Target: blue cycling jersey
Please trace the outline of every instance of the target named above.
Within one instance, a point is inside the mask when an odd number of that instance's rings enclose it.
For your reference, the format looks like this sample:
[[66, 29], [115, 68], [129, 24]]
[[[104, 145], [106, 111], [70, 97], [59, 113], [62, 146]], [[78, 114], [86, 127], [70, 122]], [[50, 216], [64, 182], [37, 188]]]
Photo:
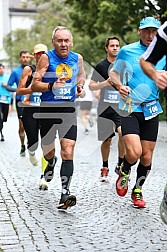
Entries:
[[68, 56], [66, 58], [62, 58], [57, 55], [54, 49], [47, 52], [46, 53], [49, 58], [49, 65], [47, 70], [42, 80], [42, 81], [47, 83], [50, 82], [55, 82], [58, 78], [62, 78], [64, 79], [66, 83], [65, 87], [56, 89], [56, 90], [45, 92], [42, 93], [41, 100], [43, 101], [56, 102], [54, 101], [59, 102], [74, 101], [75, 99], [76, 93], [76, 89], [77, 75], [79, 70], [78, 61], [78, 54], [73, 52], [70, 52]]
[[[11, 86], [13, 86], [14, 82], [15, 84], [16, 82], [17, 88], [21, 77], [22, 72], [24, 68], [25, 67], [21, 65], [19, 66], [12, 70], [12, 71], [7, 84]], [[16, 95], [16, 99], [19, 100], [23, 100], [24, 98], [24, 96], [19, 96], [17, 93]]]
[[[130, 94], [129, 94], [128, 98], [131, 102], [132, 108], [136, 112], [141, 112], [143, 111], [141, 106], [139, 105], [145, 102], [148, 102], [156, 100], [159, 98], [159, 90], [154, 81], [144, 74], [141, 67], [139, 62], [140, 60], [140, 56], [146, 51], [147, 47], [147, 46], [142, 45], [140, 41], [137, 42], [133, 43], [122, 47], [120, 50], [114, 63], [113, 69], [122, 76], [122, 83], [129, 86], [131, 90]], [[166, 64], [166, 60], [165, 55], [157, 64], [155, 67], [157, 70], [161, 70], [165, 69]], [[128, 106], [125, 106], [127, 99], [121, 99], [120, 103], [119, 108], [122, 109], [128, 110]]]

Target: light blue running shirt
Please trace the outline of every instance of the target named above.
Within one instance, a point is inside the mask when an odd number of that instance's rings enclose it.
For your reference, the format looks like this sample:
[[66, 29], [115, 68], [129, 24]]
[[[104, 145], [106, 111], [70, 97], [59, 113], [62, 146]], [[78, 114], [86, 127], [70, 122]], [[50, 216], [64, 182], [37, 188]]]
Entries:
[[[128, 111], [128, 105], [126, 105], [127, 99], [131, 100], [131, 105], [132, 111], [139, 112], [143, 112], [142, 106], [139, 105], [143, 103], [144, 102], [149, 102], [158, 100], [159, 96], [159, 90], [154, 81], [144, 74], [141, 67], [139, 62], [140, 60], [141, 55], [146, 51], [147, 47], [147, 46], [142, 45], [139, 40], [138, 42], [133, 43], [122, 47], [118, 53], [116, 60], [114, 63], [113, 69], [121, 76], [123, 76], [121, 82], [125, 85], [129, 86], [131, 90], [130, 94], [129, 94], [128, 98], [120, 100], [119, 109]], [[166, 63], [166, 59], [164, 56], [157, 64], [155, 67], [157, 70], [161, 70], [165, 69]]]
[[3, 85], [2, 87], [2, 82], [7, 83], [9, 78], [9, 76], [5, 74], [4, 75], [0, 75], [0, 103], [10, 104], [11, 102], [11, 93], [7, 90], [6, 89]]

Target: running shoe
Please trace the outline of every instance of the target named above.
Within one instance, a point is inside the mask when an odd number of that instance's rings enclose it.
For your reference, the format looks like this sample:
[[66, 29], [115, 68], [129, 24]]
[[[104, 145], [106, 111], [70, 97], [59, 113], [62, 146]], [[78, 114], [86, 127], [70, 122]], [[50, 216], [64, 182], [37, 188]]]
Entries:
[[48, 190], [48, 185], [44, 178], [44, 176], [42, 173], [39, 184], [39, 189], [44, 191], [47, 190]]
[[117, 164], [115, 168], [115, 172], [118, 176], [119, 174], [121, 168], [122, 167]]
[[85, 129], [85, 134], [88, 135], [89, 134], [89, 130], [87, 129]]
[[30, 153], [29, 151], [29, 157], [30, 161], [33, 166], [38, 166], [38, 161], [36, 157], [35, 152], [34, 153]]
[[44, 177], [46, 181], [46, 182], [50, 182], [53, 178], [54, 174], [54, 168], [57, 161], [57, 157], [55, 156], [53, 159], [53, 164], [52, 165], [48, 163], [45, 170], [44, 171]]
[[1, 132], [1, 141], [5, 141], [4, 136]]
[[92, 127], [93, 127], [94, 124], [92, 118], [91, 118], [87, 121], [89, 121], [89, 126]]
[[25, 145], [22, 145], [21, 148], [20, 152], [20, 156], [24, 157], [26, 155], [25, 150], [26, 150]]
[[107, 182], [108, 181], [108, 177], [109, 169], [107, 167], [103, 167], [102, 169], [101, 167], [101, 182]]
[[164, 195], [162, 201], [160, 205], [160, 216], [162, 220], [166, 225], [167, 223], [167, 183], [164, 190]]
[[129, 176], [131, 174], [127, 174], [123, 172], [120, 170], [118, 179], [116, 181], [116, 190], [118, 195], [122, 197], [125, 196], [128, 190], [128, 186]]
[[61, 198], [59, 202], [59, 206], [58, 204], [57, 208], [60, 209], [66, 210], [68, 208], [76, 205], [76, 197], [74, 195], [70, 195], [69, 193], [65, 194], [61, 194]]
[[135, 207], [141, 208], [145, 207], [146, 203], [143, 199], [142, 192], [141, 190], [137, 188], [138, 189], [133, 190], [131, 196], [133, 204]]

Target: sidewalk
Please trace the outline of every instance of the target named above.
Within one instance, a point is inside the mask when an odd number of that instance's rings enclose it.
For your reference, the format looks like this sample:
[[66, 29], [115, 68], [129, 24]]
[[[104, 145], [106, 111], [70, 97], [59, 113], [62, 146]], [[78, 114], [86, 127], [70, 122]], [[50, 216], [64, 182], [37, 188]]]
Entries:
[[163, 121], [161, 122], [160, 123], [159, 132], [158, 136], [160, 137], [158, 138], [167, 142], [167, 121]]
[[[166, 122], [161, 122], [159, 135], [153, 159], [153, 167], [151, 172], [143, 189], [144, 198], [147, 203], [146, 208], [142, 209], [137, 209], [133, 208], [130, 200], [131, 190], [134, 184], [135, 166], [132, 172], [127, 195], [122, 198], [117, 195], [115, 189], [115, 181], [117, 176], [114, 172], [114, 168], [117, 161], [117, 137], [113, 138], [113, 143], [111, 149], [110, 163], [109, 183], [100, 183], [99, 178], [101, 165], [100, 144], [97, 140], [96, 124], [91, 130], [89, 135], [85, 136], [81, 124], [78, 128], [78, 139], [75, 150], [74, 173], [71, 185], [71, 193], [75, 194], [77, 198], [77, 205], [66, 211], [58, 211], [56, 207], [59, 200], [61, 187], [59, 174], [61, 161], [59, 153], [59, 146], [56, 152], [59, 158], [56, 166], [54, 179], [50, 182], [48, 191], [39, 191], [38, 186], [40, 174], [40, 166], [34, 167], [30, 164], [27, 153], [26, 157], [19, 157], [20, 146], [18, 135], [18, 122], [15, 114], [11, 114], [8, 121], [4, 126], [5, 142], [0, 142], [0, 247], [5, 252], [78, 252], [82, 251], [91, 252], [119, 252], [167, 252], [167, 225], [163, 224], [159, 216], [159, 206], [163, 195], [163, 191], [167, 178], [166, 174], [167, 154], [167, 126]], [[40, 146], [36, 154], [40, 160], [42, 156]]]

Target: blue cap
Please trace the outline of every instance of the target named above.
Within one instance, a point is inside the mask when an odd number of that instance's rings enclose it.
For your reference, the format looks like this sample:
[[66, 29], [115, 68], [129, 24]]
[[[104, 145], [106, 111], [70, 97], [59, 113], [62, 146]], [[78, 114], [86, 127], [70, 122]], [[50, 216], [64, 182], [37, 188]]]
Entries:
[[147, 18], [143, 18], [140, 22], [140, 23], [139, 29], [152, 28], [150, 27], [157, 28], [157, 30], [160, 26], [161, 25], [159, 21], [153, 17], [145, 17]]

